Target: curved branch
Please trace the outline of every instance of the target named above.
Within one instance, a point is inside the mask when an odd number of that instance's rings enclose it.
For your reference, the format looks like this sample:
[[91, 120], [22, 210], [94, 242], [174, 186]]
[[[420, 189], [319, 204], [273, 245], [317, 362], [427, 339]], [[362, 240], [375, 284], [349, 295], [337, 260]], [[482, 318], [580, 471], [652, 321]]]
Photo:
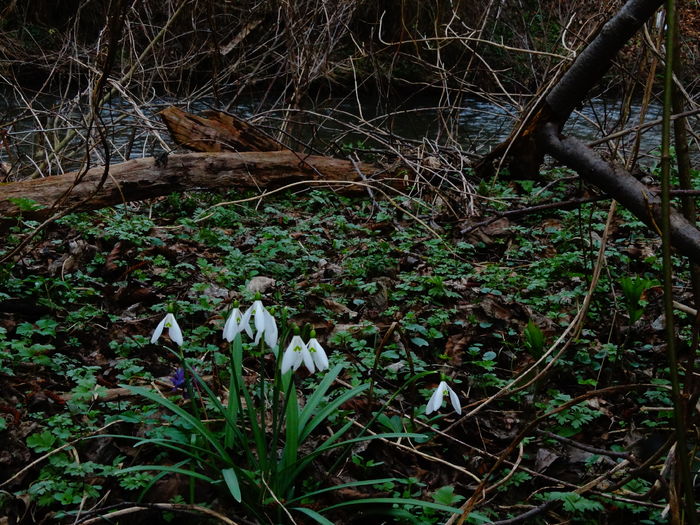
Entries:
[[553, 88], [546, 96], [545, 100], [555, 118], [562, 124], [566, 121], [571, 113], [583, 100], [592, 87], [600, 80], [610, 67], [615, 56], [629, 40], [643, 25], [663, 3], [663, 0], [631, 0], [624, 5], [617, 14], [606, 23], [598, 34], [587, 46]]
[[[626, 207], [638, 218], [658, 233], [661, 222], [661, 214], [660, 199], [646, 186], [625, 170], [609, 163], [576, 138], [559, 136], [557, 123], [551, 122], [544, 125], [538, 134], [538, 144], [557, 160], [574, 170], [586, 181], [598, 187]], [[671, 237], [673, 246], [694, 261], [700, 261], [700, 232], [677, 211], [671, 209]]]

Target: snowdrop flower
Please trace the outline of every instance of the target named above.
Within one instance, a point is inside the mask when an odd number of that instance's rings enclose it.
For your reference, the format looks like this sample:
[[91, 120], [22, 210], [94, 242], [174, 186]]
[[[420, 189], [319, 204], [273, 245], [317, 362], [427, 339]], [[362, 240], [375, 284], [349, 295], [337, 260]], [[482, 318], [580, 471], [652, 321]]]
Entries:
[[253, 334], [249, 323], [243, 323], [243, 315], [237, 307], [233, 309], [226, 322], [223, 331], [223, 337], [229, 342], [233, 341], [237, 335], [243, 331], [245, 331], [252, 340]]
[[315, 333], [313, 330], [311, 333], [311, 338], [306, 345], [311, 355], [313, 361], [316, 367], [320, 372], [329, 368], [329, 362], [326, 354], [323, 348], [320, 344], [315, 337]]
[[249, 325], [251, 317], [253, 316], [256, 333], [254, 343], [258, 344], [262, 335], [269, 348], [274, 348], [277, 343], [278, 331], [275, 319], [262, 304], [261, 300], [256, 300], [253, 304], [243, 315], [239, 325], [243, 327], [250, 336], [251, 334]]
[[461, 415], [461, 408], [459, 400], [456, 394], [450, 386], [445, 381], [441, 381], [429, 400], [426, 409], [426, 415], [438, 410], [441, 408], [444, 396], [448, 393], [453, 407], [456, 413]]
[[154, 331], [150, 343], [155, 344], [162, 334], [164, 328], [168, 328], [168, 334], [171, 340], [180, 346], [183, 344], [183, 338], [182, 333], [176, 320], [172, 313], [168, 313], [159, 323]]
[[314, 372], [314, 361], [308, 348], [299, 335], [294, 335], [292, 339], [284, 353], [281, 366], [281, 373], [283, 374], [292, 368], [295, 372], [300, 367], [303, 362], [307, 369], [312, 373]]

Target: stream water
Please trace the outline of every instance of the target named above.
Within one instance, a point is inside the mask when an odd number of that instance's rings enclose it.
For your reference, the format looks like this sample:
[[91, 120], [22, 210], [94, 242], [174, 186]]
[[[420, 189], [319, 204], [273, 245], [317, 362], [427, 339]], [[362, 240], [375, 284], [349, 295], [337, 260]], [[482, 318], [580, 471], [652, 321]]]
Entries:
[[[304, 139], [319, 139], [323, 142], [335, 141], [343, 144], [367, 142], [367, 138], [377, 133], [400, 140], [405, 139], [414, 140], [433, 139], [439, 135], [444, 141], [445, 131], [440, 132], [441, 115], [451, 118], [451, 131], [466, 153], [483, 154], [510, 134], [518, 113], [517, 107], [506, 104], [498, 105], [481, 99], [465, 98], [458, 107], [440, 109], [435, 99], [414, 98], [401, 102], [391, 112], [376, 100], [368, 98], [361, 101], [355, 99], [335, 100], [313, 111], [299, 113], [294, 117], [303, 124], [297, 129]], [[28, 107], [26, 101], [17, 101], [15, 97], [0, 94], [0, 132], [6, 132], [5, 146], [0, 151], [0, 160], [8, 162], [8, 149], [14, 158], [33, 163], [51, 156], [50, 152], [67, 130], [72, 129], [79, 134], [83, 132], [87, 109], [77, 104], [71, 106], [47, 97], [37, 99]], [[101, 115], [108, 131], [112, 162], [119, 162], [129, 158], [148, 156], [173, 146], [156, 113], [168, 105], [179, 105], [194, 113], [216, 107], [211, 100], [204, 100], [184, 106], [175, 100], [158, 99], [147, 105], [138, 105], [123, 98], [114, 98]], [[586, 141], [596, 140], [608, 134], [638, 124], [642, 107], [637, 103], [630, 107], [630, 118], [624, 126], [620, 124], [621, 104], [617, 100], [594, 99], [570, 118], [563, 132]], [[660, 124], [642, 131], [639, 163], [648, 167], [657, 164], [654, 152], [660, 145]], [[228, 108], [232, 112], [247, 118], [258, 115], [273, 129], [281, 119], [282, 112], [262, 111], [254, 98]], [[660, 118], [662, 109], [656, 104], [647, 109], [645, 122]], [[616, 143], [622, 153], [628, 150], [635, 134], [631, 132]], [[100, 150], [93, 151], [94, 162], [101, 162]], [[693, 148], [694, 158], [698, 158], [697, 148]]]

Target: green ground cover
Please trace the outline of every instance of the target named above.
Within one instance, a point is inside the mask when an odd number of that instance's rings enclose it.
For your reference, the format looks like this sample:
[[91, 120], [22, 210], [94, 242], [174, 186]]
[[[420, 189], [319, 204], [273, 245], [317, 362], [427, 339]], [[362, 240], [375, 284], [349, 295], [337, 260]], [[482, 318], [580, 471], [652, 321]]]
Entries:
[[[445, 523], [485, 478], [486, 498], [476, 503], [465, 523], [489, 523], [541, 508], [527, 523], [552, 523], [567, 519], [574, 523], [664, 523], [663, 464], [671, 431], [670, 395], [660, 316], [660, 242], [626, 212], [619, 209], [611, 224], [601, 275], [579, 334], [567, 332], [587, 296], [607, 216], [608, 201], [500, 220], [474, 229], [481, 218], [459, 220], [429, 194], [377, 201], [316, 190], [221, 205], [237, 197], [206, 194], [175, 195], [138, 207], [128, 206], [67, 217], [50, 226], [16, 264], [1, 266], [0, 390], [0, 513], [28, 522], [82, 523], [123, 507], [169, 503], [206, 507], [239, 523]], [[579, 190], [553, 173], [542, 184], [493, 182], [480, 187], [484, 217], [513, 205], [532, 206]], [[260, 297], [280, 327], [276, 350], [252, 343], [245, 331], [230, 344], [221, 337], [225, 321], [235, 305], [245, 310]], [[329, 371], [310, 373], [305, 367], [280, 375], [279, 360], [296, 327], [304, 341], [314, 332], [329, 357]], [[167, 311], [172, 311], [186, 340], [181, 347], [164, 336], [152, 344], [150, 336]], [[428, 416], [425, 405], [443, 378], [459, 397], [461, 414], [456, 414], [449, 400]], [[155, 508], [123, 517], [124, 521], [179, 522], [183, 508]], [[29, 225], [20, 223], [7, 238], [6, 247]], [[678, 301], [684, 299], [685, 275], [678, 273]], [[546, 373], [525, 388], [517, 388], [545, 369]], [[687, 323], [680, 313], [680, 330], [688, 336]], [[196, 520], [218, 522], [199, 511]]]

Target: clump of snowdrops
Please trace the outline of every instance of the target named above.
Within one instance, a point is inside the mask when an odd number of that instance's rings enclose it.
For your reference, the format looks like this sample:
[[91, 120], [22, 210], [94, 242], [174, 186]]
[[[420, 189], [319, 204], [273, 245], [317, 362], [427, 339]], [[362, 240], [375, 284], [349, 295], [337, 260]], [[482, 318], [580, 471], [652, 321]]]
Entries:
[[[142, 438], [122, 436], [135, 441], [135, 446], [152, 446], [168, 450], [175, 463], [164, 465], [134, 465], [121, 469], [120, 476], [127, 476], [135, 472], [158, 472], [144, 493], [160, 478], [169, 474], [180, 474], [190, 478], [190, 499], [196, 500], [195, 484], [204, 482], [238, 503], [245, 514], [260, 521], [293, 522], [295, 513], [302, 514], [318, 523], [332, 523], [323, 515], [343, 506], [358, 505], [386, 506], [399, 512], [402, 506], [413, 505], [449, 512], [459, 510], [442, 504], [409, 498], [363, 498], [332, 505], [322, 509], [307, 507], [305, 502], [326, 492], [343, 488], [380, 484], [397, 480], [393, 478], [362, 480], [324, 488], [322, 478], [314, 486], [300, 481], [313, 462], [323, 455], [334, 458], [335, 462], [326, 475], [330, 475], [357, 442], [381, 439], [426, 439], [426, 435], [403, 432], [368, 433], [367, 429], [380, 414], [380, 410], [358, 432], [352, 419], [342, 417], [342, 406], [369, 388], [368, 383], [349, 388], [337, 386], [336, 381], [342, 370], [342, 363], [331, 367], [328, 356], [312, 329], [306, 342], [296, 331], [281, 336], [275, 318], [258, 297], [244, 313], [236, 305], [228, 315], [223, 330], [223, 337], [229, 344], [228, 388], [223, 396], [218, 395], [184, 355], [185, 337], [173, 313], [167, 313], [152, 334], [151, 343], [157, 343], [166, 331], [182, 364], [171, 379], [174, 389], [182, 389], [184, 395], [180, 401], [148, 388], [124, 385], [129, 390], [159, 406], [181, 423], [179, 431]], [[326, 372], [317, 386], [301, 402], [293, 376], [302, 365], [311, 373]], [[442, 380], [427, 404], [426, 415], [438, 410], [448, 394], [457, 413], [461, 411], [456, 393]], [[244, 350], [258, 347], [261, 357], [256, 381], [246, 381], [243, 372]], [[266, 368], [263, 353], [269, 349], [275, 356], [273, 371]], [[283, 353], [279, 351], [279, 340], [290, 339]], [[330, 435], [320, 434], [319, 428], [334, 427]], [[312, 438], [315, 446], [301, 446]], [[244, 334], [250, 342], [243, 343]]]

